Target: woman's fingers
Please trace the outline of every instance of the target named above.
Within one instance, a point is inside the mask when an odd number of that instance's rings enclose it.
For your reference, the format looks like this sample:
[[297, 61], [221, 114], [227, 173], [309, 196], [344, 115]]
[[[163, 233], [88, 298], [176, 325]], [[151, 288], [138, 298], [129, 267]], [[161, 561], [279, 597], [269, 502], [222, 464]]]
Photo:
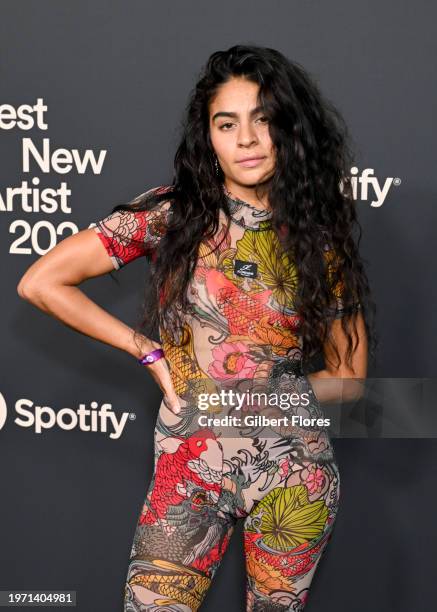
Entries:
[[[179, 399], [174, 389], [169, 369], [167, 364], [165, 358], [161, 358], [147, 366], [152, 376], [161, 389], [164, 395], [163, 400], [166, 406], [176, 414], [180, 412], [181, 409]], [[151, 352], [151, 351], [162, 347], [158, 342], [148, 339], [144, 346], [145, 352]]]
[[178, 414], [181, 410], [178, 397], [172, 390], [168, 393], [165, 393], [163, 399], [163, 400], [165, 404], [173, 413]]
[[164, 401], [167, 407], [171, 410], [176, 414], [180, 412], [180, 404], [179, 399], [174, 389], [170, 374], [167, 370], [164, 374], [161, 379], [162, 388], [164, 395]]
[[164, 358], [162, 358], [148, 366], [151, 374], [160, 387], [164, 395], [163, 399], [166, 406], [176, 414], [179, 413], [181, 409], [179, 399], [174, 389], [171, 377], [170, 372]]

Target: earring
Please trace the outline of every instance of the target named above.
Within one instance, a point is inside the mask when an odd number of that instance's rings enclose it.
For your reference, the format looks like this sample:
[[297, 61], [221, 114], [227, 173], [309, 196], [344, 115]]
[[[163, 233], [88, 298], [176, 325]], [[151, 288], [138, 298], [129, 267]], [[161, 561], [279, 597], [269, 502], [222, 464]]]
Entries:
[[214, 163], [215, 167], [216, 175], [219, 175], [219, 169], [218, 160], [216, 156], [214, 156]]

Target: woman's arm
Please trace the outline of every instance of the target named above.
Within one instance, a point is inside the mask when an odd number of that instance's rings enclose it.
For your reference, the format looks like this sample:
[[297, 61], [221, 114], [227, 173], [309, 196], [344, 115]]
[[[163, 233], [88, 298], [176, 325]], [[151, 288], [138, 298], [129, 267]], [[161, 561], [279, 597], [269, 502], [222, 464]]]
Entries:
[[[323, 370], [308, 374], [308, 378], [320, 403], [355, 401], [363, 395], [363, 381], [367, 375], [368, 344], [363, 317], [359, 311], [356, 321], [357, 325], [358, 344], [351, 358], [351, 367], [346, 364], [347, 337], [342, 328], [341, 319], [334, 319], [331, 328], [331, 333], [340, 357], [340, 361], [337, 366], [338, 360], [331, 345], [327, 343], [324, 347], [325, 366]], [[352, 330], [352, 338], [355, 343], [354, 335]]]
[[[17, 291], [21, 297], [76, 331], [124, 351], [137, 358], [154, 349], [159, 348], [160, 344], [143, 336], [138, 345], [134, 342], [134, 330], [109, 313], [86, 296], [77, 286], [85, 280], [102, 275], [114, 270], [114, 264], [93, 228], [87, 228], [63, 240], [29, 267], [18, 284]], [[179, 401], [173, 387], [168, 366], [163, 358], [147, 367], [165, 395], [169, 405], [173, 407], [175, 412], [179, 412]]]

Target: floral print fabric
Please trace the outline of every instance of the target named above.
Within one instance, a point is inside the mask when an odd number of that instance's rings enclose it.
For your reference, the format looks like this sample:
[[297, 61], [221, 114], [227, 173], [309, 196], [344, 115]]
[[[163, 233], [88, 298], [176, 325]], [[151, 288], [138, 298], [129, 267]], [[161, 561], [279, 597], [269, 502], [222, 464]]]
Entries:
[[[299, 363], [301, 355], [301, 339], [299, 335], [300, 318], [293, 309], [293, 296], [296, 289], [297, 275], [294, 264], [282, 250], [277, 236], [271, 225], [271, 211], [258, 209], [240, 199], [231, 197], [224, 186], [231, 212], [230, 228], [226, 232], [227, 222], [225, 214], [221, 211], [219, 228], [213, 239], [205, 240], [200, 245], [198, 264], [188, 289], [190, 308], [184, 315], [184, 322], [189, 341], [188, 346], [176, 346], [162, 333], [161, 340], [176, 392], [183, 397], [192, 382], [201, 379], [215, 379], [219, 380], [260, 377], [279, 360], [285, 359]], [[119, 269], [138, 257], [147, 256], [153, 259], [154, 251], [165, 230], [165, 222], [171, 210], [171, 201], [165, 201], [151, 211], [143, 212], [120, 211], [92, 224], [112, 260], [115, 269]], [[337, 318], [343, 315], [340, 293], [337, 292]], [[164, 186], [156, 189], [161, 192], [169, 189]], [[327, 248], [327, 259], [331, 255]]]
[[[216, 428], [198, 426], [195, 397], [201, 392], [262, 380], [271, 380], [276, 391], [283, 389], [313, 394], [306, 415], [322, 416], [321, 409], [300, 366], [301, 355], [300, 318], [292, 308], [297, 276], [294, 264], [283, 251], [271, 223], [271, 212], [258, 209], [226, 192], [231, 213], [230, 228], [222, 211], [216, 236], [200, 244], [198, 263], [188, 288], [189, 311], [184, 314], [184, 325], [190, 341], [184, 347], [170, 341], [161, 329], [161, 340], [176, 392], [183, 401], [181, 412], [175, 416], [162, 401], [154, 430], [154, 470], [136, 526], [125, 590], [124, 612], [162, 610], [176, 612], [198, 610], [225, 552], [237, 519], [243, 519], [247, 577], [247, 611], [302, 611], [306, 605], [310, 584], [318, 563], [330, 537], [338, 510], [340, 477], [331, 442], [324, 428], [275, 430], [275, 435], [266, 435], [264, 428], [254, 427], [243, 435], [227, 436]], [[149, 212], [116, 212], [92, 225], [117, 270], [141, 256], [152, 257], [164, 232], [166, 218], [171, 212], [171, 201], [165, 201]], [[337, 295], [337, 317], [342, 315], [340, 294]]]

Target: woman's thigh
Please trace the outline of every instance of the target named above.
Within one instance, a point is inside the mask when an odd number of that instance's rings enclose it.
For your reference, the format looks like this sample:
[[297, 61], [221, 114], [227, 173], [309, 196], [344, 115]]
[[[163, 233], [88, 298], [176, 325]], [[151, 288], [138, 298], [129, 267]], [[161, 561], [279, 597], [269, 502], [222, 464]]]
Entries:
[[311, 582], [317, 566], [331, 536], [339, 506], [340, 478], [335, 457], [323, 462], [298, 460], [290, 454], [272, 460], [279, 466], [276, 476], [269, 486], [259, 491], [250, 511], [244, 522], [244, 542], [247, 576], [247, 611], [260, 610], [289, 610], [300, 612], [305, 607]]

